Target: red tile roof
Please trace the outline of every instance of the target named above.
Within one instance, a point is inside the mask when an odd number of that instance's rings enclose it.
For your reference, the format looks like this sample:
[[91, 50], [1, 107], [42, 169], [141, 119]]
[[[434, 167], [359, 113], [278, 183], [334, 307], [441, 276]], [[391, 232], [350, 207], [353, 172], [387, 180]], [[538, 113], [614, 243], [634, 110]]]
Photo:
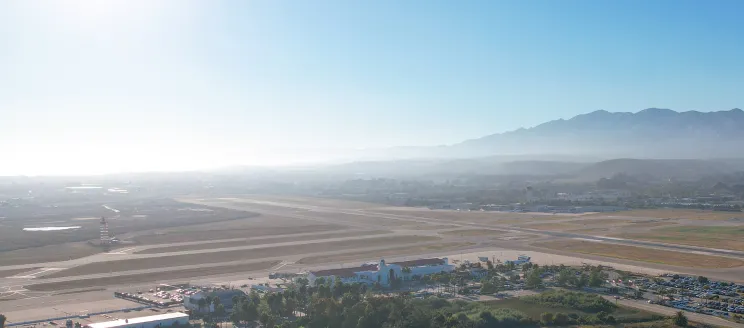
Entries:
[[396, 262], [390, 264], [395, 264], [404, 267], [430, 266], [435, 265], [442, 265], [446, 262], [442, 259], [438, 258], [431, 258], [427, 259], [420, 259], [408, 261]]

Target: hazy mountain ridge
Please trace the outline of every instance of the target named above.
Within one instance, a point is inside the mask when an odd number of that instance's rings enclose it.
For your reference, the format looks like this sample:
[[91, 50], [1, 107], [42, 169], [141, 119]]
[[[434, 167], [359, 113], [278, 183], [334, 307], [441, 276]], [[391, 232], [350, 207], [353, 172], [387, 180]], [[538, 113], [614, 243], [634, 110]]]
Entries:
[[667, 109], [649, 108], [636, 113], [622, 112], [613, 113], [602, 110], [576, 116], [567, 120], [560, 119], [544, 123], [537, 126], [465, 141], [450, 147], [450, 154], [454, 156], [486, 156], [496, 154], [536, 154], [541, 153], [591, 155], [607, 157], [688, 158], [734, 157], [734, 147], [744, 139], [744, 111], [737, 109], [707, 113], [694, 111], [678, 112]]

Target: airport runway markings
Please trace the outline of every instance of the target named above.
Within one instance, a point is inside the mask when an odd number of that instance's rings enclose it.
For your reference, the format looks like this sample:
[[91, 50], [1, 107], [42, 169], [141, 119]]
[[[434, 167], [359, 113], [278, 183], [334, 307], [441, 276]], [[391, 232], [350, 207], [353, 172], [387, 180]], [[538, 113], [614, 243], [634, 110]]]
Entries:
[[133, 250], [137, 248], [138, 247], [133, 247], [125, 249], [124, 249], [116, 251], [117, 252], [111, 252], [105, 254], [116, 255], [126, 255], [130, 253], [126, 253]]
[[10, 279], [33, 279], [37, 276], [39, 275], [50, 271], [54, 271], [63, 270], [62, 268], [43, 268], [25, 273], [21, 275], [17, 275], [9, 277], [6, 278]]

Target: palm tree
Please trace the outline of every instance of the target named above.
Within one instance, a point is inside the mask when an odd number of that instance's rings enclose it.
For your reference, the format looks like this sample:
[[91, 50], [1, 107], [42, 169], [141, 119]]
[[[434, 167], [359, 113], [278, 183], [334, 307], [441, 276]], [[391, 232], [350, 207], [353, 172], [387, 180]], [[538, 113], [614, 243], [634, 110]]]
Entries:
[[677, 326], [682, 327], [686, 327], [688, 324], [688, 320], [686, 316], [682, 311], [678, 311], [673, 318], [674, 324]]

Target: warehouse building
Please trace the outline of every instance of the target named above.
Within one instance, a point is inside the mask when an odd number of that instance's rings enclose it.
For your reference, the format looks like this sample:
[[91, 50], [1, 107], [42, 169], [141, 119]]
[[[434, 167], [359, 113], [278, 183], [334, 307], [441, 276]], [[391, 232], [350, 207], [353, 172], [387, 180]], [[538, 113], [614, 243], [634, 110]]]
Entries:
[[176, 312], [174, 313], [168, 313], [157, 315], [126, 319], [122, 319], [111, 321], [87, 324], [85, 327], [92, 328], [149, 328], [170, 327], [174, 325], [179, 326], [183, 326], [189, 324], [189, 315], [184, 313]]

